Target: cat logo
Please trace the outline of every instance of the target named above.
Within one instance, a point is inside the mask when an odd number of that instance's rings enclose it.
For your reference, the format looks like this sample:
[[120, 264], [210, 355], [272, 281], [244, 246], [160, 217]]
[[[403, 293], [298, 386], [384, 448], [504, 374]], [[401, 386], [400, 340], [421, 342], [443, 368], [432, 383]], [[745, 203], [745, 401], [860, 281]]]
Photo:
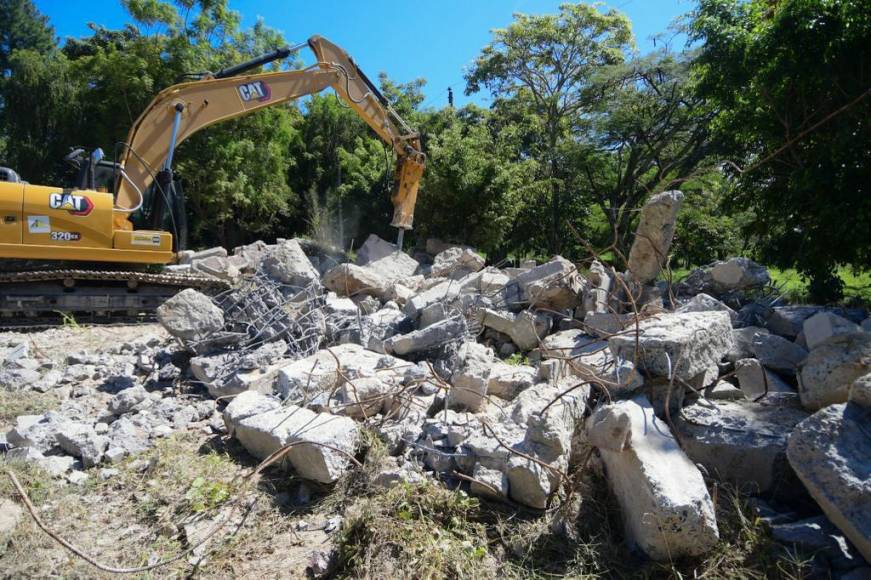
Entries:
[[271, 95], [271, 90], [268, 84], [262, 81], [255, 81], [237, 86], [238, 90], [243, 102], [250, 102], [251, 100], [268, 101]]
[[76, 195], [69, 193], [53, 193], [49, 195], [49, 207], [52, 209], [67, 210], [71, 215], [78, 216], [86, 216], [90, 214], [94, 207], [93, 202], [86, 196]]

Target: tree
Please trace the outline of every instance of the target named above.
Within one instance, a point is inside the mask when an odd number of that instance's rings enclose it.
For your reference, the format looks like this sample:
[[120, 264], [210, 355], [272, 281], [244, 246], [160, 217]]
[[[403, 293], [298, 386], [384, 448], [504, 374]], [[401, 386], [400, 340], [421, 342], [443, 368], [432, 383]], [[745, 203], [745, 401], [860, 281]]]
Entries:
[[537, 164], [534, 160], [520, 159], [512, 130], [504, 127], [495, 132], [489, 123], [490, 113], [471, 105], [457, 111], [447, 108], [434, 114], [426, 125], [428, 163], [422, 184], [416, 220], [418, 235], [435, 237], [474, 245], [487, 253], [492, 258], [505, 256], [505, 246], [515, 228], [518, 214], [530, 202], [534, 188]]
[[871, 161], [871, 44], [871, 12], [862, 0], [790, 0], [774, 3], [763, 0], [701, 0], [690, 24], [691, 39], [702, 45], [695, 66], [699, 95], [710, 101], [719, 111], [712, 124], [726, 173], [735, 181], [731, 207], [752, 209], [754, 216], [745, 233], [755, 238], [765, 260], [781, 267], [795, 266], [811, 279], [810, 291], [818, 299], [835, 299], [841, 295], [842, 287], [835, 273], [836, 266], [849, 264], [859, 269], [871, 268], [871, 193], [867, 176]]
[[17, 50], [32, 50], [41, 54], [46, 54], [53, 50], [55, 45], [54, 30], [48, 23], [48, 18], [38, 11], [31, 0], [0, 0], [0, 73], [7, 74], [10, 68], [10, 59], [13, 52]]
[[597, 94], [595, 76], [604, 67], [622, 62], [633, 42], [628, 18], [614, 10], [602, 13], [595, 6], [584, 4], [564, 4], [557, 15], [531, 16], [517, 13], [508, 28], [494, 30], [492, 42], [484, 47], [467, 76], [467, 95], [486, 87], [498, 99], [512, 99], [540, 118], [543, 134], [540, 148], [532, 153], [540, 161], [544, 179], [548, 182], [551, 212], [550, 250], [558, 252], [562, 238], [562, 195], [559, 147], [568, 136], [572, 124], [577, 122], [603, 95]]
[[689, 59], [687, 55], [675, 55], [662, 51], [611, 68], [601, 76], [601, 92], [608, 95], [591, 111], [585, 124], [579, 127], [574, 138], [565, 148], [571, 178], [566, 182], [584, 198], [596, 203], [607, 222], [607, 229], [597, 243], [611, 244], [616, 231], [619, 248], [627, 255], [634, 231], [632, 225], [637, 210], [650, 195], [671, 188], [678, 188], [699, 169], [709, 150], [709, 125], [712, 114], [702, 99], [694, 94], [689, 78]]

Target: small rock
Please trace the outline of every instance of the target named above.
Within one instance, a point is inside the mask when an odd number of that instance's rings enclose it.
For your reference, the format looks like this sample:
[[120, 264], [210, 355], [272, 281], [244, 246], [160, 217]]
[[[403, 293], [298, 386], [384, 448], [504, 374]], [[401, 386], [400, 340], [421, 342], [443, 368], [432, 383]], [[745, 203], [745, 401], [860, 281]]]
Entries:
[[24, 513], [22, 508], [16, 503], [9, 499], [4, 498], [0, 498], [0, 536], [11, 534], [17, 527]]
[[203, 339], [209, 334], [220, 330], [224, 324], [223, 312], [205, 295], [191, 288], [182, 291], [162, 304], [157, 310], [157, 318], [167, 331], [172, 335], [184, 341], [195, 341]]

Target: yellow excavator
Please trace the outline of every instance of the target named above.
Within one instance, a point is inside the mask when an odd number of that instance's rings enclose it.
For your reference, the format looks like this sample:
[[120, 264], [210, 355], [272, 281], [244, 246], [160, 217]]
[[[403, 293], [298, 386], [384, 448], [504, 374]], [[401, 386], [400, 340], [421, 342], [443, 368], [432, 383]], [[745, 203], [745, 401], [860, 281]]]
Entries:
[[[106, 161], [100, 149], [88, 154], [80, 147], [65, 158], [80, 170], [76, 187], [70, 188], [28, 184], [11, 169], [2, 168], [0, 180], [0, 257], [7, 263], [26, 264], [30, 261], [62, 261], [61, 267], [40, 267], [0, 273], [0, 317], [41, 316], [48, 312], [89, 312], [105, 315], [120, 313], [129, 315], [154, 308], [180, 288], [211, 283], [199, 276], [137, 271], [129, 265], [174, 263], [185, 238], [184, 196], [173, 174], [173, 158], [178, 145], [201, 128], [331, 88], [393, 149], [397, 159], [392, 201], [394, 206], [393, 226], [399, 229], [398, 242], [401, 246], [404, 230], [411, 229], [418, 188], [425, 164], [419, 134], [411, 129], [344, 50], [322, 37], [316, 35], [304, 43], [280, 49], [215, 73], [201, 73], [196, 79], [161, 90], [131, 128], [118, 163]], [[312, 49], [318, 62], [302, 70], [244, 74], [266, 64], [289, 57], [306, 46]], [[147, 215], [150, 229], [135, 229], [131, 217]], [[93, 262], [105, 262], [124, 265], [95, 271]]]

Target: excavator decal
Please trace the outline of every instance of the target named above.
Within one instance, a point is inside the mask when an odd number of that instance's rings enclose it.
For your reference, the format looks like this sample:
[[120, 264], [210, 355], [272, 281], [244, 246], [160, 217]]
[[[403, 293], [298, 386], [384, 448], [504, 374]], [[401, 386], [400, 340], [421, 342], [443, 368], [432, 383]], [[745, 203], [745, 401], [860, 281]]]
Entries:
[[254, 99], [261, 102], [269, 100], [271, 94], [271, 90], [268, 84], [263, 81], [255, 81], [249, 83], [243, 84], [238, 87], [238, 90], [243, 101], [248, 102]]
[[74, 194], [66, 192], [64, 193], [53, 193], [49, 195], [49, 208], [54, 209], [67, 210], [71, 215], [83, 217], [89, 215], [94, 208], [94, 204], [87, 196]]

